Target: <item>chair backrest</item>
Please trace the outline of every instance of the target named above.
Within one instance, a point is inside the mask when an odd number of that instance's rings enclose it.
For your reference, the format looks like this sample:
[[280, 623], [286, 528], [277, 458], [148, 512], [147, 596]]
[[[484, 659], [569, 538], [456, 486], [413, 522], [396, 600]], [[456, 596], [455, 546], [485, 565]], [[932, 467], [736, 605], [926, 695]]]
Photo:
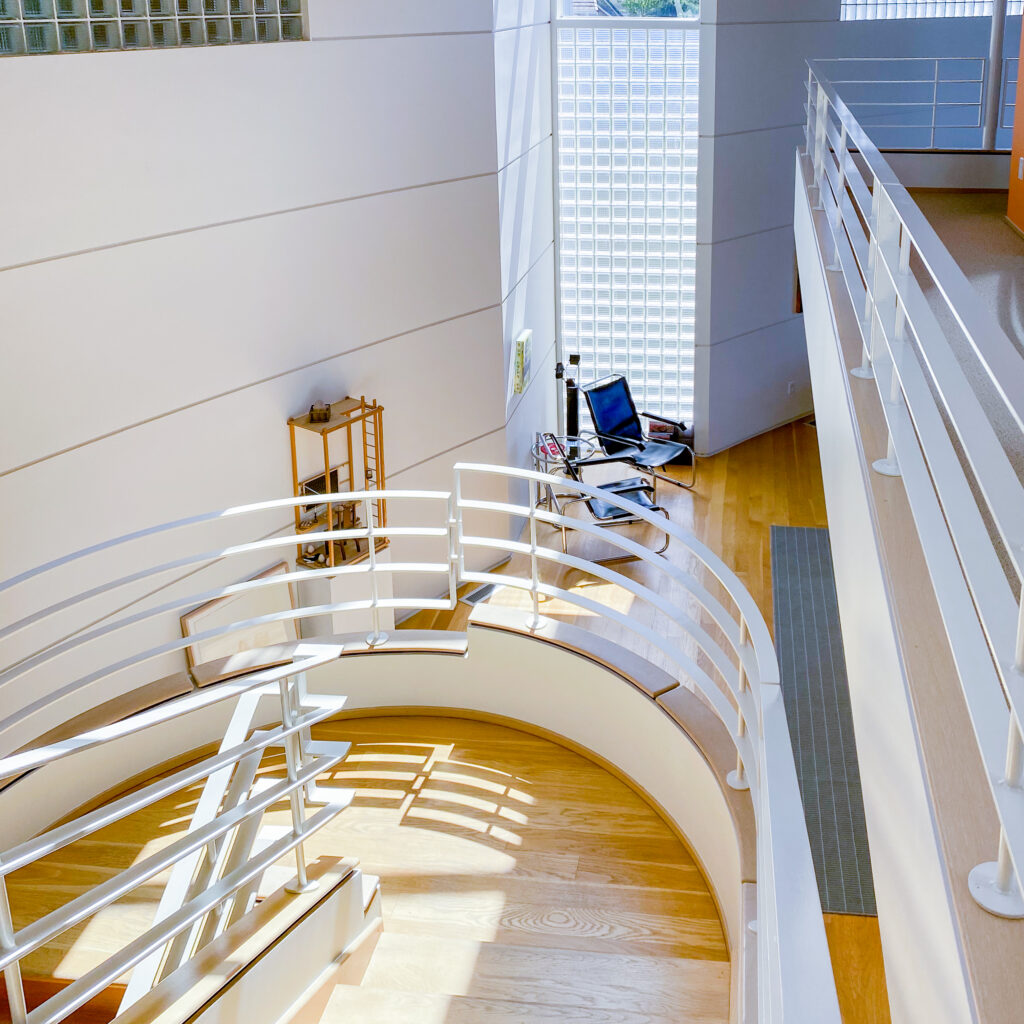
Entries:
[[[584, 394], [596, 432], [600, 435], [623, 438], [635, 442], [643, 442], [644, 438], [641, 422], [626, 379], [620, 374], [614, 374], [581, 387]], [[600, 438], [602, 448], [609, 454], [615, 454], [630, 446], [618, 446], [604, 438]]]

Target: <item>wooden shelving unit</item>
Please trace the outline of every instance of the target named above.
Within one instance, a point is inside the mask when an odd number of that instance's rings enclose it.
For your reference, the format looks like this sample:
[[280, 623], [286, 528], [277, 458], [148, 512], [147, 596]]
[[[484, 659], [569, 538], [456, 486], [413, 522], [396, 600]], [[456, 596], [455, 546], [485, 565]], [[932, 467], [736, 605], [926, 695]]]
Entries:
[[[289, 419], [294, 495], [300, 497], [385, 488], [382, 418], [383, 407], [361, 395], [358, 399], [348, 397], [331, 404], [329, 421], [311, 422], [309, 413]], [[336, 566], [360, 561], [369, 555], [366, 539], [327, 542], [315, 540], [315, 534], [326, 529], [353, 529], [363, 525], [364, 505], [362, 501], [337, 500], [325, 503], [312, 500], [309, 505], [297, 506], [295, 510], [295, 532], [309, 535], [309, 539], [297, 548], [297, 563], [304, 567]], [[321, 437], [323, 471], [300, 479], [298, 444], [298, 431], [308, 431]], [[374, 530], [386, 526], [386, 501], [372, 500], [368, 507]], [[388, 538], [375, 538], [375, 549], [379, 551], [388, 545]], [[344, 441], [343, 452], [336, 453], [338, 441]]]

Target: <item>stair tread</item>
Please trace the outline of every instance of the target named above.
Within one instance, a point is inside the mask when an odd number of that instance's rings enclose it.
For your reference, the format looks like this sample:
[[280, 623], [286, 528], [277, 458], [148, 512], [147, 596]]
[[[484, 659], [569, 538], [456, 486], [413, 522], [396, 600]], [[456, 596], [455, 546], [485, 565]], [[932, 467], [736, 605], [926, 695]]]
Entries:
[[340, 985], [333, 990], [319, 1024], [352, 1024], [358, 1020], [377, 1024], [691, 1024], [719, 1024], [728, 1018], [720, 1014], [682, 1016], [676, 1007], [668, 1008], [663, 1015], [627, 1010], [533, 1004], [527, 1007], [518, 1001], [394, 991], [386, 989]]
[[362, 982], [365, 988], [449, 996], [469, 996], [480, 999], [655, 1015], [690, 1014], [693, 1020], [724, 1020], [728, 1017], [730, 972], [728, 964], [711, 961], [579, 951], [457, 939], [392, 933], [384, 930]]

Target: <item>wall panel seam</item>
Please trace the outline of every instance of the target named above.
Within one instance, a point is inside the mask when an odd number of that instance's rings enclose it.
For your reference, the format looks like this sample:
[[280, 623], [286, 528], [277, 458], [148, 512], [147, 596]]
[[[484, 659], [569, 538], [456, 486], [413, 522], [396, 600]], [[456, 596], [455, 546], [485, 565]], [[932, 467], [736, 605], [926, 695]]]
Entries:
[[784, 223], [750, 232], [718, 238], [703, 242], [699, 241], [695, 244], [699, 246], [712, 246], [755, 237], [759, 235], [786, 230], [791, 230], [794, 222], [790, 219]]
[[698, 343], [698, 347], [713, 348], [726, 343], [748, 337], [759, 332], [764, 331], [798, 320], [802, 319], [802, 314], [792, 314], [782, 319], [771, 323], [760, 325], [749, 330], [725, 337], [709, 343], [703, 346]]
[[135, 422], [44, 455], [0, 472], [0, 479], [20, 471], [148, 424], [233, 395], [381, 344], [460, 320], [500, 309], [500, 302], [492, 304], [398, 332], [312, 361], [235, 387]]
[[505, 423], [497, 427], [462, 441], [395, 471], [389, 471], [388, 478], [391, 480], [400, 475], [461, 448], [491, 436], [505, 429]]
[[775, 125], [761, 126], [754, 128], [741, 129], [733, 131], [706, 133], [698, 132], [698, 139], [711, 139], [732, 137], [749, 134], [754, 134], [794, 127], [804, 127], [806, 122], [802, 120], [795, 122], [789, 122]]
[[52, 255], [0, 267], [0, 273], [134, 245], [278, 217], [375, 198], [495, 177], [497, 172], [489, 170], [484, 172], [416, 184], [322, 201], [278, 210], [274, 210], [200, 225], [196, 225], [126, 240], [104, 244]]
[[518, 31], [524, 29], [550, 26], [551, 22], [549, 18], [548, 20], [530, 23], [526, 23], [518, 25], [507, 26], [503, 28], [494, 28], [494, 34], [496, 35], [512, 31]]
[[528, 156], [535, 150], [552, 138], [552, 132], [548, 131], [527, 149], [523, 151], [518, 155], [510, 159], [496, 171], [499, 175], [508, 170], [513, 164], [524, 159]]
[[505, 305], [514, 293], [537, 267], [547, 254], [549, 249], [553, 248], [554, 242], [552, 238], [533, 262], [516, 282], [502, 299], [501, 305]]

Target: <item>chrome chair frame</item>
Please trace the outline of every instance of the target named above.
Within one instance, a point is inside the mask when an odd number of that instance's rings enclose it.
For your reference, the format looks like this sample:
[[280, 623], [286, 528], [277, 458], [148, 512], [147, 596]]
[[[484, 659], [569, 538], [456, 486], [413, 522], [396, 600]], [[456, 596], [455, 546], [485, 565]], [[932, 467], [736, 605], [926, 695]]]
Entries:
[[[670, 515], [666, 509], [651, 499], [656, 497], [654, 485], [637, 478], [597, 485], [599, 489], [621, 497], [628, 497], [633, 493], [649, 495], [648, 503], [641, 506], [647, 511], [660, 513], [670, 522]], [[570, 479], [578, 483], [583, 483], [580, 467], [623, 462], [622, 456], [607, 456], [587, 459], [585, 463], [572, 460], [554, 433], [546, 432], [542, 436], [543, 441], [559, 453], [563, 463], [563, 470]], [[639, 516], [633, 516], [621, 509], [616, 509], [617, 514], [599, 515], [593, 504], [598, 499], [583, 495], [562, 502], [558, 510], [563, 516], [570, 505], [584, 503], [596, 524], [604, 526], [619, 526], [647, 521]], [[596, 563], [607, 565], [636, 560], [638, 556], [626, 555], [601, 560], [595, 558]], [[567, 555], [567, 530], [571, 528], [562, 523], [560, 527], [562, 550]], [[671, 536], [666, 532], [664, 544], [660, 548], [652, 550], [654, 554], [663, 554], [669, 546]]]
[[[594, 426], [593, 432], [606, 456], [615, 457], [631, 465], [639, 472], [651, 478], [655, 498], [657, 494], [657, 481], [661, 480], [686, 490], [695, 487], [697, 458], [692, 444], [681, 441], [662, 441], [651, 437], [643, 428], [640, 417], [668, 424], [684, 433], [692, 433], [684, 423], [648, 412], [638, 412], [625, 377], [620, 374], [611, 374], [585, 385], [580, 388], [586, 400]], [[629, 429], [627, 434], [613, 433], [599, 429], [592, 393], [608, 387], [614, 381], [622, 381], [630, 414], [620, 425]], [[690, 452], [690, 481], [684, 482], [659, 471], [684, 453]]]

